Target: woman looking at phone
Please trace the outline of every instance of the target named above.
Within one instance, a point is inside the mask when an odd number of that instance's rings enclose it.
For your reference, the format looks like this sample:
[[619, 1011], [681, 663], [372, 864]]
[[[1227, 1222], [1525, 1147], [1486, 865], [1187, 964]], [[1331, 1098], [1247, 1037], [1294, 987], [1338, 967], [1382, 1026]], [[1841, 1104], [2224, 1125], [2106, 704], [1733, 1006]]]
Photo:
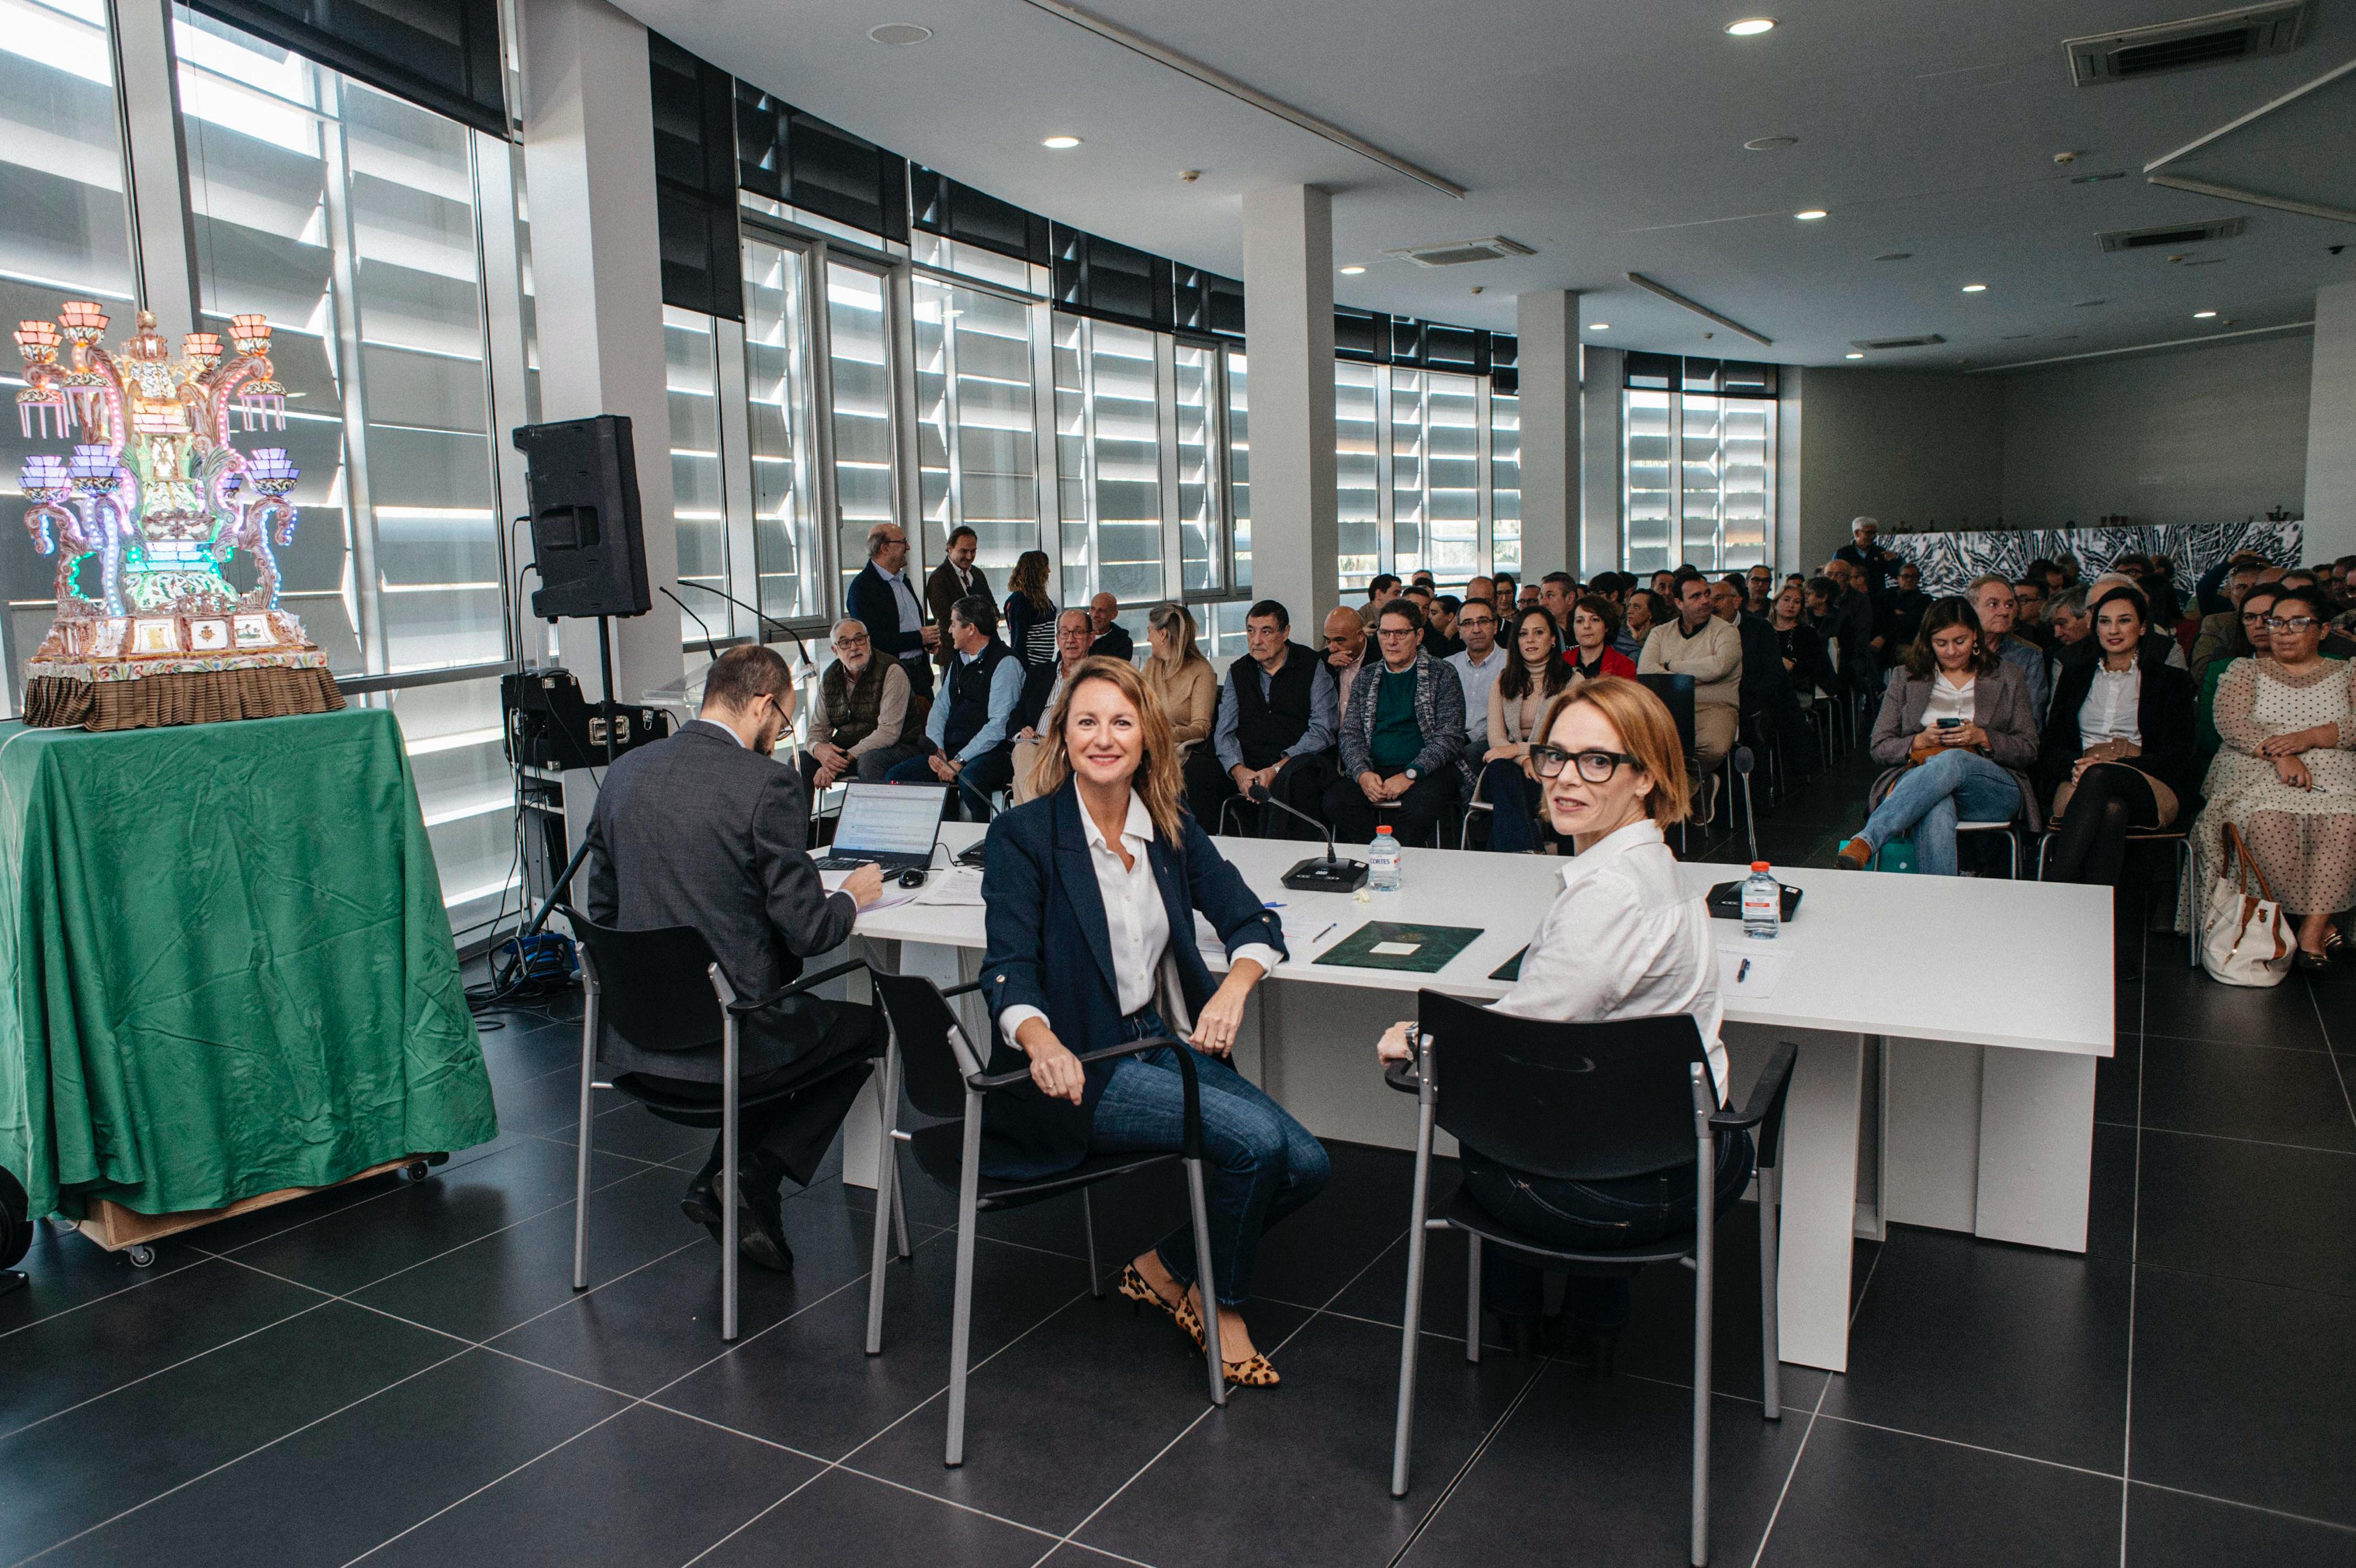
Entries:
[[1837, 865], [1862, 869], [1879, 848], [1911, 833], [1921, 873], [1953, 876], [1957, 872], [1956, 826], [1959, 821], [2008, 821], [2028, 811], [2034, 827], [2035, 795], [2025, 770], [2036, 763], [2039, 742], [2025, 680], [2019, 667], [2001, 659], [1982, 637], [1976, 613], [1968, 600], [1947, 596], [1929, 607], [1916, 637], [1889, 676], [1869, 752], [1888, 767], [1868, 795], [1874, 807], [1862, 831], [1841, 847]]

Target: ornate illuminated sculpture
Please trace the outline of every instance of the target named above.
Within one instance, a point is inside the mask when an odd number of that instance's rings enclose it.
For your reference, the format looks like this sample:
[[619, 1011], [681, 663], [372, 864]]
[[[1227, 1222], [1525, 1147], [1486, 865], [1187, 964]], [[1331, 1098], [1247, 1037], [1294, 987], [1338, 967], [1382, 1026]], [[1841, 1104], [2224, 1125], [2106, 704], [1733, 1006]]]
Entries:
[[[27, 668], [25, 715], [30, 725], [118, 729], [327, 710], [344, 706], [323, 654], [280, 604], [275, 549], [291, 544], [298, 517], [289, 497], [299, 474], [282, 447], [239, 452], [230, 441], [232, 420], [246, 432], [284, 427], [285, 389], [273, 378], [268, 322], [258, 314], [234, 316], [228, 358], [217, 333], [187, 333], [177, 359], [146, 311], [115, 357], [100, 345], [109, 319], [97, 303], [67, 302], [56, 321], [22, 321], [15, 335], [25, 361], [27, 387], [16, 395], [25, 434], [74, 442], [71, 458], [37, 453], [21, 469], [27, 527], [40, 552], [57, 556], [56, 619]], [[252, 552], [257, 582], [241, 594], [223, 572], [237, 549]]]

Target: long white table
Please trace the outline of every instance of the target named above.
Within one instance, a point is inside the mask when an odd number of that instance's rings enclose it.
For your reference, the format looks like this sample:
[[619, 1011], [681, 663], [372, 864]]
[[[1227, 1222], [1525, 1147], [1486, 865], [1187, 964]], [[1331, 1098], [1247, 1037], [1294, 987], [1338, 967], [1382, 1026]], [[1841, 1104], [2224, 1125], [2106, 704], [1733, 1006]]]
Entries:
[[[1840, 1371], [1846, 1365], [1853, 1239], [1896, 1221], [2070, 1252], [2085, 1250], [2095, 1060], [2112, 1054], [2114, 1032], [2109, 890], [2069, 885], [1777, 869], [1805, 893], [1797, 914], [1772, 944], [1745, 939], [1736, 921], [1710, 923], [1720, 947], [1776, 955], [1784, 964], [1772, 996], [1726, 996], [1727, 1041], [1738, 1102], [1776, 1040], [1800, 1045], [1787, 1114], [1779, 1300], [1784, 1360]], [[1559, 859], [1415, 848], [1404, 851], [1404, 891], [1368, 897], [1290, 892], [1280, 879], [1311, 848], [1296, 843], [1222, 837], [1217, 845], [1265, 900], [1283, 906], [1289, 927], [1314, 932], [1254, 995], [1236, 1061], [1318, 1136], [1411, 1148], [1415, 1105], [1382, 1083], [1373, 1043], [1424, 987], [1485, 1001], [1510, 988], [1491, 975], [1525, 945], [1559, 888]], [[977, 975], [984, 937], [980, 908], [906, 903], [863, 912], [855, 929], [881, 967], [954, 985]], [[1482, 928], [1483, 934], [1434, 976], [1318, 965], [1312, 960], [1371, 919]], [[846, 1179], [872, 1187], [879, 1136], [872, 1100], [847, 1123]], [[1739, 869], [1694, 863], [1682, 869], [1697, 894]], [[972, 843], [980, 827], [948, 824], [941, 836], [952, 853]], [[1222, 970], [1226, 955], [1213, 944], [1205, 956]]]

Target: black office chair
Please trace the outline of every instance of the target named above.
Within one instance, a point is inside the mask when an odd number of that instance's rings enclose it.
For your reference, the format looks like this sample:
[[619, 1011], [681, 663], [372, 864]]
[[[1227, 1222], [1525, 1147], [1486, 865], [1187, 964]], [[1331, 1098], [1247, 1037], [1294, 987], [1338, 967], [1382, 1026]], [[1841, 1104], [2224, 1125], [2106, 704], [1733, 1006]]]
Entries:
[[[885, 1279], [884, 1215], [898, 1175], [896, 1144], [905, 1143], [927, 1177], [959, 1193], [946, 1466], [958, 1467], [963, 1456], [977, 1214], [1014, 1208], [1077, 1191], [1081, 1196], [1092, 1292], [1103, 1296], [1088, 1189], [1103, 1180], [1180, 1160], [1185, 1167], [1196, 1253], [1206, 1273], [1211, 1254], [1202, 1168], [1200, 1108], [1192, 1051], [1166, 1036], [1078, 1053], [1080, 1063], [1111, 1060], [1172, 1045], [1183, 1078], [1183, 1147], [1181, 1151], [1091, 1155], [1071, 1168], [1036, 1179], [1001, 1179], [984, 1176], [980, 1168], [985, 1094], [1030, 1079], [1027, 1069], [991, 1075], [947, 999], [980, 988], [978, 980], [943, 992], [928, 978], [875, 973], [872, 980], [892, 1026], [881, 1091], [891, 1127], [879, 1163], [866, 1352], [880, 1354]], [[1227, 1401], [1215, 1297], [1207, 1289], [1204, 1321], [1212, 1403], [1222, 1406]], [[910, 1104], [938, 1124], [904, 1134], [895, 1125], [903, 1081]]]
[[[1690, 675], [1654, 673], [1638, 675], [1637, 680], [1659, 698], [1668, 709], [1678, 735], [1681, 756], [1686, 759], [1694, 787], [1692, 793], [1697, 802], [1701, 793], [1701, 781], [1693, 764], [1696, 756], [1695, 680]], [[1679, 851], [1681, 856], [1690, 853], [1690, 824], [1693, 819], [1690, 816], [1677, 824], [1680, 839]]]
[[[1460, 1229], [1470, 1241], [1466, 1359], [1479, 1360], [1481, 1252], [1486, 1241], [1547, 1265], [1585, 1274], [1632, 1275], [1653, 1264], [1683, 1263], [1696, 1273], [1691, 1559], [1697, 1568], [1707, 1561], [1717, 1131], [1757, 1127], [1764, 1416], [1780, 1420], [1777, 1236], [1780, 1140], [1795, 1045], [1776, 1046], [1740, 1111], [1720, 1110], [1699, 1032], [1688, 1014], [1580, 1024], [1515, 1019], [1428, 989], [1419, 993], [1419, 1058], [1388, 1070], [1391, 1086], [1418, 1095], [1419, 1104], [1392, 1485], [1395, 1498], [1407, 1494], [1427, 1230]], [[1610, 1179], [1697, 1161], [1695, 1225], [1657, 1242], [1620, 1251], [1583, 1252], [1540, 1240], [1500, 1221], [1461, 1189], [1440, 1214], [1428, 1214], [1434, 1127], [1504, 1165], [1553, 1179]]]
[[867, 1059], [833, 1062], [815, 1077], [792, 1079], [744, 1098], [740, 1080], [740, 1021], [820, 984], [867, 965], [857, 959], [804, 976], [765, 997], [740, 1002], [703, 936], [691, 926], [625, 932], [599, 925], [570, 908], [561, 908], [581, 945], [585, 992], [580, 1077], [573, 1286], [587, 1289], [586, 1241], [595, 1060], [602, 1029], [609, 1027], [640, 1051], [669, 1055], [722, 1047], [722, 1104], [670, 1096], [627, 1073], [617, 1074], [610, 1085], [673, 1124], [722, 1131], [723, 1157], [714, 1189], [722, 1212], [722, 1339], [732, 1342], [737, 1338], [738, 1210], [735, 1183], [739, 1161], [738, 1131], [744, 1108], [762, 1108]]

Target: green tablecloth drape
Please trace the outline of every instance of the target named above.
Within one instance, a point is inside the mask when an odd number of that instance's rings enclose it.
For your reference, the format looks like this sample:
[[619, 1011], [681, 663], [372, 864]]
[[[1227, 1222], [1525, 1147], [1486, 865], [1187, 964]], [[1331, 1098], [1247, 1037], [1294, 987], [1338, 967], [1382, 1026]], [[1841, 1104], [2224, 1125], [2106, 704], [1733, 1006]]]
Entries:
[[272, 1189], [325, 1185], [406, 1153], [458, 1150], [497, 1135], [492, 1100], [401, 731], [390, 711], [355, 708], [334, 713], [110, 733], [0, 726], [0, 1160], [23, 1176], [34, 1213], [80, 1214], [97, 1197], [150, 1214], [213, 1208]]

